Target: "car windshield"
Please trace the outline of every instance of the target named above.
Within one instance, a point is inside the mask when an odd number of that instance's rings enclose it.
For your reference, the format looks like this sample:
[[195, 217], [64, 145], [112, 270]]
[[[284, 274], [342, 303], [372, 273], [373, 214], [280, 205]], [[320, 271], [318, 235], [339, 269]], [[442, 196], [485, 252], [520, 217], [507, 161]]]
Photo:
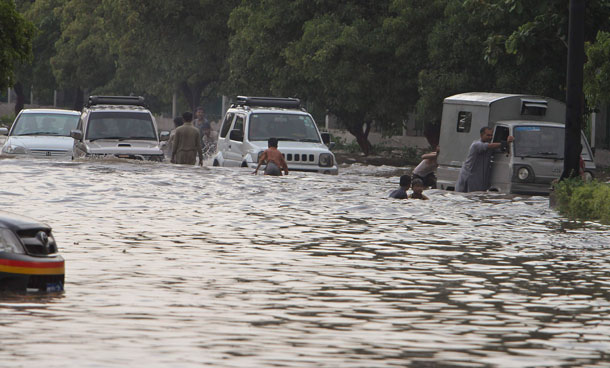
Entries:
[[70, 131], [76, 129], [80, 116], [81, 115], [76, 115], [53, 113], [35, 113], [23, 112], [14, 124], [11, 134], [13, 136], [41, 135], [50, 136], [70, 136]]
[[[514, 154], [518, 157], [536, 157], [558, 159], [564, 159], [564, 145], [565, 129], [562, 127], [538, 126], [518, 126], [514, 128]], [[583, 159], [587, 160], [590, 159], [589, 153], [586, 147], [583, 136], [581, 136], [582, 152]]]
[[157, 138], [153, 123], [150, 114], [143, 112], [92, 112], [87, 126], [86, 139], [91, 140], [103, 139], [136, 140], [156, 140]]
[[267, 141], [269, 138], [274, 137], [286, 141], [314, 142], [319, 143], [320, 141], [319, 135], [313, 120], [309, 115], [303, 114], [267, 113], [259, 113], [250, 115], [250, 120], [248, 138], [251, 141]]

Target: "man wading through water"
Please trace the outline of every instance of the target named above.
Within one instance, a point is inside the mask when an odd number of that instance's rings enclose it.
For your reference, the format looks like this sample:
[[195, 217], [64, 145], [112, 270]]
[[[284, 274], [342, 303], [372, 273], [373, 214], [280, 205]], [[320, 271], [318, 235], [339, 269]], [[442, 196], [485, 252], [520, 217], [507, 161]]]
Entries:
[[203, 166], [203, 158], [201, 140], [198, 129], [193, 126], [192, 120], [193, 116], [191, 112], [185, 112], [183, 115], [184, 124], [176, 129], [173, 142], [172, 153], [172, 158], [171, 162], [178, 164], [196, 165], [197, 155], [199, 158], [199, 165]]
[[494, 149], [502, 147], [505, 150], [508, 143], [513, 141], [515, 137], [508, 136], [506, 142], [500, 142], [490, 143], [492, 139], [492, 129], [488, 127], [483, 127], [480, 131], [480, 140], [475, 141], [471, 144], [468, 155], [461, 168], [455, 189], [456, 192], [462, 192], [485, 191], [489, 189], [490, 185], [491, 163], [491, 159]]
[[285, 160], [281, 153], [277, 148], [278, 142], [277, 138], [269, 138], [268, 143], [268, 149], [264, 151], [259, 160], [258, 165], [253, 173], [253, 174], [257, 174], [258, 170], [262, 164], [266, 162], [266, 167], [264, 173], [266, 175], [281, 176], [281, 169], [285, 170], [284, 171], [284, 175], [288, 175], [288, 168]]

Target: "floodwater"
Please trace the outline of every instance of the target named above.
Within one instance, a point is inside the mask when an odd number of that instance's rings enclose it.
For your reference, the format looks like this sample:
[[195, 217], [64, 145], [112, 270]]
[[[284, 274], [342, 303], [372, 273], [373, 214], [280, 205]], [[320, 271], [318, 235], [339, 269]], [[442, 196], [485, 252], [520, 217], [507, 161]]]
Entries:
[[548, 207], [548, 198], [427, 191], [430, 201], [399, 201], [385, 198], [397, 185], [397, 175], [388, 167], [347, 166], [336, 177], [297, 172], [281, 178], [250, 175], [250, 169], [176, 166], [171, 164], [94, 161], [70, 162], [0, 159], [0, 202], [4, 210], [32, 217], [51, 225], [67, 265], [65, 291], [59, 294], [0, 295], [0, 360], [2, 367], [394, 367], [509, 367], [610, 366], [610, 227], [594, 224], [570, 225]]

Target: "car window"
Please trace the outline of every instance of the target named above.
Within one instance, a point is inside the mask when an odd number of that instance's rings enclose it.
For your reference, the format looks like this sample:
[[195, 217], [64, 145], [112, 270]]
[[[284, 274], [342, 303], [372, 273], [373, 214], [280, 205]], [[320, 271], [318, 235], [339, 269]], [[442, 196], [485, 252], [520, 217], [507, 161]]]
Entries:
[[233, 130], [238, 130], [242, 132], [244, 131], [244, 117], [238, 115], [235, 120]]
[[493, 142], [499, 142], [506, 141], [509, 135], [509, 128], [504, 126], [497, 126], [494, 133]]
[[472, 119], [472, 112], [464, 111], [460, 111], [458, 114], [457, 124], [457, 128], [456, 131], [466, 133], [470, 132], [471, 125]]
[[80, 116], [78, 115], [61, 114], [53, 113], [22, 113], [12, 127], [11, 135], [15, 136], [32, 135], [65, 136], [69, 136], [71, 130], [76, 129]]
[[563, 127], [535, 126], [518, 126], [514, 128], [514, 155], [518, 157], [534, 157], [558, 159], [563, 159], [564, 155], [564, 139], [565, 131]]
[[224, 120], [221, 130], [221, 132], [220, 137], [225, 138], [228, 133], [234, 117], [236, 115], [233, 113], [227, 113]]
[[156, 140], [157, 138], [152, 119], [149, 113], [143, 112], [91, 112], [87, 128], [86, 139], [125, 139]]
[[278, 138], [280, 140], [311, 142], [320, 142], [320, 138], [313, 119], [309, 115], [303, 114], [267, 113], [257, 113], [250, 116], [249, 132], [248, 133], [250, 141], [265, 141], [272, 137]]

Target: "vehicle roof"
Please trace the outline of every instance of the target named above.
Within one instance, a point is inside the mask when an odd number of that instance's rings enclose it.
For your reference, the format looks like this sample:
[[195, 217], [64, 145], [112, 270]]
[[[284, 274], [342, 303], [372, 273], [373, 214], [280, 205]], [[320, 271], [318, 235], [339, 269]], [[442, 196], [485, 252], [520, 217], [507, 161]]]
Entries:
[[483, 92], [468, 92], [446, 97], [443, 102], [467, 104], [473, 105], [477, 105], [488, 106], [497, 101], [505, 99], [514, 98], [523, 98], [544, 100], [548, 100], [548, 98], [540, 96], [533, 95], [515, 94], [495, 93]]
[[507, 121], [498, 121], [494, 124], [499, 125], [499, 124], [508, 125], [512, 127], [520, 125], [525, 126], [538, 126], [561, 127], [565, 127], [565, 124], [558, 122], [539, 121], [521, 120], [509, 120]]
[[25, 109], [21, 111], [22, 114], [33, 113], [39, 113], [58, 114], [78, 115], [82, 114], [78, 111], [74, 110], [61, 109], [41, 108], [33, 108], [31, 109]]
[[84, 108], [87, 110], [92, 111], [125, 111], [144, 112], [149, 113], [150, 111], [146, 108], [141, 106], [131, 105], [92, 105], [94, 106]]
[[228, 110], [231, 111], [238, 111], [250, 113], [285, 113], [292, 114], [311, 115], [306, 111], [299, 109], [277, 108], [273, 107], [233, 107]]

